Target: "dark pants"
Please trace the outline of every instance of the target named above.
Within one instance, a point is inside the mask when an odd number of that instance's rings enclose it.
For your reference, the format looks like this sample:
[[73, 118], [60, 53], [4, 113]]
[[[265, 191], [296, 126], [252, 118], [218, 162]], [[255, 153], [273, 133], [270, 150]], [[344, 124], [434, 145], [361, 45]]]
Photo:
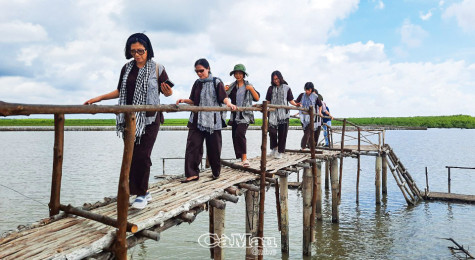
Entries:
[[[301, 140], [301, 147], [302, 149], [306, 148], [310, 148], [310, 135], [311, 130], [310, 126], [308, 126], [303, 130], [304, 132], [304, 134]], [[321, 126], [318, 126], [316, 130], [315, 132], [314, 130], [314, 135], [315, 145], [317, 145], [319, 136], [321, 130]]]
[[287, 135], [288, 133], [289, 121], [287, 120], [288, 121], [284, 124], [279, 124], [277, 128], [269, 126], [269, 131], [268, 129], [270, 140], [270, 146], [271, 150], [277, 147], [278, 147], [278, 152], [281, 153], [285, 153]]
[[238, 124], [235, 122], [233, 122], [232, 127], [232, 137], [234, 149], [236, 157], [237, 158], [242, 158], [242, 154], [247, 154], [247, 148], [246, 132], [248, 128], [249, 124]]
[[146, 126], [145, 131], [140, 140], [140, 144], [135, 143], [133, 153], [130, 172], [129, 177], [129, 189], [131, 195], [136, 195], [141, 196], [145, 195], [148, 189], [149, 178], [150, 174], [150, 167], [152, 166], [151, 157], [152, 150], [158, 133], [159, 129], [160, 116], [157, 116], [156, 121], [151, 124]]
[[222, 139], [221, 130], [215, 131], [211, 134], [207, 133], [209, 132], [201, 131], [196, 128], [190, 128], [188, 134], [185, 156], [185, 177], [199, 176], [199, 166], [202, 160], [203, 154], [203, 143], [206, 139], [206, 146], [208, 159], [214, 176], [220, 176], [221, 164], [220, 158], [222, 145]]

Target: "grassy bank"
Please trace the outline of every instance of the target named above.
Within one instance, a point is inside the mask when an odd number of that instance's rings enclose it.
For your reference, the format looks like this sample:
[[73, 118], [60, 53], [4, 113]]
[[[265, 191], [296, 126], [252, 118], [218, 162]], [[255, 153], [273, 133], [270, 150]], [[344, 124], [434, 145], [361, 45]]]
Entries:
[[[360, 118], [348, 118], [348, 120], [358, 125], [391, 126], [421, 127], [434, 128], [460, 128], [475, 129], [475, 117], [464, 115], [453, 115], [451, 116], [438, 116], [416, 117], [382, 117]], [[11, 119], [5, 118], [0, 120], [0, 126], [53, 126], [54, 124], [53, 119]], [[64, 122], [66, 126], [115, 126], [115, 119], [68, 119]], [[173, 126], [182, 126], [186, 125], [188, 119], [166, 119], [164, 125]], [[301, 122], [297, 119], [290, 119], [290, 125], [299, 126]], [[262, 120], [260, 119], [256, 119], [256, 125], [262, 125]], [[341, 125], [341, 122], [337, 121], [332, 121], [332, 125]]]

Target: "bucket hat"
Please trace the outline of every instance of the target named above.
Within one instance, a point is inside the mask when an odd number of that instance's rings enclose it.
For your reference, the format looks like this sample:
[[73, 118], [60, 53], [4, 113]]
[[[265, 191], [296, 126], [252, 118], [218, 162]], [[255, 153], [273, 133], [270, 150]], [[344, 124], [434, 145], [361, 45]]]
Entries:
[[249, 75], [246, 73], [246, 69], [244, 65], [242, 64], [237, 64], [236, 66], [235, 64], [233, 71], [230, 72], [230, 76], [232, 76], [236, 71], [240, 71], [244, 73], [247, 77]]

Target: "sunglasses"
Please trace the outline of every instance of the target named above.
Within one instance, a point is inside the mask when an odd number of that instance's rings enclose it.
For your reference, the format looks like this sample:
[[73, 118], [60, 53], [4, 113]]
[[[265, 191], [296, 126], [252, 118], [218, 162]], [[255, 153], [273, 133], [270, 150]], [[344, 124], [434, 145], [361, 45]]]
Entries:
[[196, 73], [203, 73], [204, 71], [204, 69], [199, 69], [201, 70], [195, 70]]
[[132, 49], [131, 48], [130, 53], [133, 57], [137, 52], [137, 54], [142, 55], [145, 53], [146, 49], [140, 49], [134, 50], [136, 49]]

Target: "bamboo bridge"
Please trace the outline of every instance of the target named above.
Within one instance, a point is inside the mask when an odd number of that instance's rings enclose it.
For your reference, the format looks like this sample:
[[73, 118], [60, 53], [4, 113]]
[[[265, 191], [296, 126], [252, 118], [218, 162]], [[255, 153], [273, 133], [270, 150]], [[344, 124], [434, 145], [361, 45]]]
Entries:
[[[226, 202], [236, 202], [243, 193], [246, 203], [246, 259], [262, 259], [264, 230], [264, 203], [266, 199], [266, 185], [275, 185], [275, 194], [278, 226], [281, 233], [281, 249], [283, 253], [289, 253], [288, 176], [292, 174], [302, 175], [301, 187], [303, 196], [303, 255], [311, 255], [316, 221], [322, 220], [322, 181], [326, 190], [331, 188], [332, 222], [339, 222], [338, 206], [342, 197], [341, 190], [344, 157], [358, 159], [356, 191], [356, 202], [359, 196], [360, 156], [372, 156], [376, 157], [375, 178], [375, 204], [381, 204], [381, 194], [387, 193], [387, 169], [389, 168], [407, 203], [413, 205], [423, 198], [422, 193], [402, 163], [388, 144], [384, 142], [384, 130], [364, 130], [345, 119], [332, 119], [344, 122], [341, 131], [327, 127], [331, 143], [329, 148], [317, 147], [311, 134], [311, 150], [287, 150], [282, 159], [266, 158], [268, 119], [263, 116], [261, 156], [250, 159], [250, 168], [245, 168], [232, 162], [222, 161], [223, 168], [219, 179], [213, 181], [210, 170], [201, 171], [199, 181], [183, 184], [175, 177], [149, 185], [153, 199], [144, 210], [129, 209], [128, 177], [133, 149], [135, 126], [135, 112], [146, 111], [178, 112], [183, 111], [228, 111], [228, 108], [165, 105], [153, 106], [87, 106], [33, 105], [0, 102], [0, 116], [40, 114], [55, 114], [55, 133], [51, 193], [49, 207], [50, 216], [25, 228], [11, 232], [0, 238], [0, 259], [127, 259], [127, 249], [148, 239], [159, 240], [161, 232], [184, 222], [192, 223], [198, 213], [209, 211], [209, 232], [220, 238], [224, 233]], [[60, 196], [62, 171], [65, 114], [93, 114], [97, 113], [126, 113], [126, 128], [124, 134], [124, 149], [117, 197], [93, 204], [86, 204], [82, 207], [61, 204]], [[256, 111], [266, 115], [268, 111], [278, 108], [307, 111], [311, 116], [310, 126], [313, 131], [314, 110], [294, 107], [270, 105], [266, 100], [262, 105], [246, 108], [239, 107], [238, 111]], [[223, 259], [222, 241], [218, 241], [210, 247], [211, 259]], [[357, 136], [347, 135], [347, 127], [352, 127]], [[259, 238], [256, 243], [251, 243], [252, 238]]]

